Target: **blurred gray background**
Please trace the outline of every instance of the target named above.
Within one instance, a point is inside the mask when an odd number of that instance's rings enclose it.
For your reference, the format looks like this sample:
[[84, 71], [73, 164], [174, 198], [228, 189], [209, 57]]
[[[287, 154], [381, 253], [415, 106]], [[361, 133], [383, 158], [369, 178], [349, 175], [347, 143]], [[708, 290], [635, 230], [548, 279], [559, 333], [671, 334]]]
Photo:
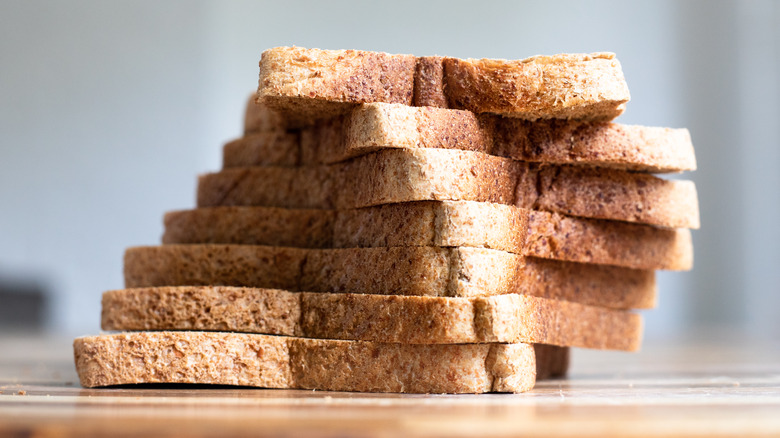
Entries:
[[617, 52], [633, 97], [619, 123], [690, 128], [701, 170], [681, 176], [696, 181], [700, 195], [702, 229], [695, 232], [696, 266], [692, 273], [660, 273], [660, 307], [646, 314], [647, 343], [683, 337], [726, 338], [745, 335], [774, 340], [780, 338], [780, 250], [780, 171], [780, 79], [780, 3], [772, 1], [550, 1], [528, 2], [488, 1], [301, 2], [197, 1], [57, 1], [2, 0], [0, 8], [0, 332], [39, 327], [70, 335], [98, 333], [101, 292], [122, 287], [122, 254], [127, 246], [159, 243], [164, 211], [194, 207], [196, 175], [219, 168], [222, 143], [240, 135], [245, 99], [256, 88], [259, 56], [264, 49], [281, 45], [467, 57], [522, 58], [536, 54], [603, 51]]

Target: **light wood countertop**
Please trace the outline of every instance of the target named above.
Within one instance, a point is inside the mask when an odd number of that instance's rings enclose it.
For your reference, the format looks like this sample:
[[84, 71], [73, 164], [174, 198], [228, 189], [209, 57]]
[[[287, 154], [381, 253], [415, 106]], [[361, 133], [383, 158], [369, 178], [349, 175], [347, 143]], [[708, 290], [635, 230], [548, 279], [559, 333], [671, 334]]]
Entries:
[[639, 354], [575, 350], [569, 379], [538, 382], [535, 390], [524, 394], [448, 395], [391, 395], [217, 387], [136, 387], [101, 389], [81, 389], [73, 365], [71, 340], [48, 337], [5, 337], [0, 337], [0, 436], [210, 436], [504, 436], [508, 435], [571, 436], [780, 436], [780, 349], [777, 344], [711, 343], [647, 344]]

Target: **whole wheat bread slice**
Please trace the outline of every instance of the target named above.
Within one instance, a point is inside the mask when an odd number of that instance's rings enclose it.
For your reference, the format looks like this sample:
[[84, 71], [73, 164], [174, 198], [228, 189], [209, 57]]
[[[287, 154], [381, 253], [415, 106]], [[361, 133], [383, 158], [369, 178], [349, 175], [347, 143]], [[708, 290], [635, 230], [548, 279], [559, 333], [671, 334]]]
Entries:
[[124, 289], [104, 292], [102, 302], [102, 329], [107, 330], [186, 330], [242, 332], [330, 339], [357, 340], [411, 344], [513, 343], [538, 343], [561, 346], [632, 351], [638, 350], [641, 339], [641, 317], [634, 313], [556, 300], [514, 294], [486, 297], [464, 298], [294, 292], [272, 289], [205, 286]]
[[291, 47], [278, 47], [264, 51], [260, 63], [258, 97], [264, 104], [283, 113], [294, 125], [305, 125], [317, 119], [348, 111], [358, 103], [381, 102], [420, 106], [436, 106], [467, 110], [477, 113], [490, 113], [532, 120], [554, 118], [569, 119], [610, 120], [622, 113], [630, 96], [620, 65], [613, 54], [605, 53], [540, 56], [514, 61], [490, 59], [461, 59], [441, 57], [417, 58], [413, 56], [351, 50], [326, 50]]
[[470, 297], [516, 293], [617, 309], [648, 308], [655, 304], [655, 279], [653, 271], [539, 259], [483, 248], [395, 247], [336, 249], [309, 249], [244, 245], [170, 245], [128, 248], [125, 253], [124, 264], [125, 287], [192, 286], [218, 285], [283, 289], [294, 291], [353, 293], [359, 294]]
[[162, 240], [164, 244], [241, 244], [314, 248], [384, 247], [405, 246], [484, 247], [530, 256], [578, 262], [614, 265], [637, 269], [657, 269], [686, 270], [692, 268], [693, 252], [690, 231], [686, 229], [672, 230], [645, 225], [574, 217], [498, 204], [463, 201], [421, 201], [346, 210], [288, 209], [272, 207], [216, 207], [170, 212], [165, 215], [165, 230]]
[[292, 388], [341, 391], [425, 393], [523, 392], [531, 389], [535, 384], [536, 366], [534, 348], [528, 344], [470, 344], [436, 345], [391, 344], [360, 341], [325, 340], [238, 333], [208, 332], [136, 332], [84, 337], [74, 339], [74, 353], [77, 372], [82, 386], [87, 387], [148, 383], [222, 384], [274, 388]]
[[476, 152], [444, 149], [397, 149], [380, 151], [337, 164], [294, 168], [272, 167], [253, 167], [230, 169], [200, 176], [196, 203], [200, 207], [242, 205], [270, 206], [292, 208], [346, 209], [393, 203], [427, 200], [461, 200], [498, 203], [577, 216], [635, 222], [677, 228], [695, 228], [699, 226], [698, 203], [695, 185], [690, 181], [663, 180], [648, 174], [633, 173], [620, 170], [577, 166], [540, 166]]
[[284, 118], [262, 105], [250, 100], [246, 112], [245, 137], [225, 144], [223, 157], [224, 167], [241, 167], [257, 165], [293, 165], [330, 164], [386, 148], [438, 148], [472, 150], [522, 161], [561, 164], [578, 164], [659, 173], [693, 170], [697, 167], [689, 130], [652, 127], [621, 125], [616, 123], [551, 120], [533, 122], [490, 115], [477, 115], [469, 111], [379, 103], [361, 104], [345, 115], [322, 120], [311, 126], [295, 130], [287, 130]]

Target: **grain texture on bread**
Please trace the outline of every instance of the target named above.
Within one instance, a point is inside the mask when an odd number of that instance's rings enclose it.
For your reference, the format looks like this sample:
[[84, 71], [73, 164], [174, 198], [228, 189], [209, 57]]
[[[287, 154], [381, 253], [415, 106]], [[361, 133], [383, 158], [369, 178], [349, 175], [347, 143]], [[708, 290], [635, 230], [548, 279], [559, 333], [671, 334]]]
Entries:
[[634, 313], [556, 300], [513, 294], [488, 297], [464, 298], [294, 292], [272, 289], [205, 286], [140, 288], [109, 291], [102, 295], [102, 329], [107, 330], [185, 330], [241, 332], [329, 339], [358, 340], [411, 344], [513, 343], [520, 342], [587, 348], [636, 351], [641, 339], [641, 317]]
[[270, 207], [215, 207], [170, 212], [165, 215], [165, 232], [162, 239], [164, 244], [212, 243], [217, 244], [241, 244], [314, 248], [386, 247], [405, 246], [484, 247], [530, 256], [578, 262], [613, 265], [637, 269], [689, 270], [694, 262], [690, 231], [686, 229], [672, 230], [645, 225], [574, 217], [498, 204], [463, 201], [422, 201], [345, 210], [289, 209]]
[[136, 332], [76, 338], [74, 342], [76, 368], [82, 386], [89, 387], [146, 383], [186, 383], [367, 392], [447, 393], [521, 392], [531, 389], [535, 382], [536, 366], [533, 346], [526, 344], [480, 344], [434, 345], [391, 344], [360, 341], [326, 340], [218, 332]]
[[466, 297], [498, 295], [513, 293], [558, 299], [605, 307], [623, 309], [652, 307], [655, 302], [655, 283], [653, 271], [540, 259], [482, 248], [398, 247], [335, 249], [309, 249], [244, 245], [170, 245], [128, 248], [124, 260], [125, 287], [196, 286], [219, 285], [283, 289], [293, 291], [354, 293], [361, 294]]
[[490, 59], [460, 59], [441, 57], [416, 58], [410, 55], [392, 55], [385, 53], [350, 50], [328, 50], [278, 47], [263, 51], [260, 63], [258, 99], [268, 106], [284, 114], [292, 125], [306, 125], [317, 119], [348, 111], [357, 104], [373, 102], [432, 105], [468, 110], [477, 113], [491, 113], [531, 120], [553, 118], [599, 120], [609, 120], [621, 114], [630, 96], [620, 65], [613, 54], [604, 53], [539, 56], [517, 61]]
[[[437, 148], [471, 150], [522, 161], [596, 166], [657, 173], [693, 170], [697, 167], [689, 130], [627, 125], [605, 122], [589, 122], [562, 120], [528, 121], [489, 115], [477, 115], [468, 111], [428, 107], [412, 107], [395, 104], [373, 103], [360, 105], [345, 115], [322, 120], [311, 126], [286, 132], [284, 123], [265, 131], [256, 132], [227, 144], [224, 150], [224, 167], [243, 167], [257, 165], [277, 165], [279, 156], [285, 153], [295, 161], [306, 165], [335, 163], [382, 149], [395, 148]], [[271, 112], [262, 105], [252, 103], [246, 114]], [[279, 142], [278, 137], [294, 139], [296, 134], [300, 136], [300, 144]], [[245, 129], [259, 131], [256, 126]]]
[[302, 124], [326, 115], [331, 116], [348, 111], [358, 103], [373, 102], [399, 103], [408, 105], [412, 103], [416, 58], [411, 55], [391, 55], [386, 53], [349, 50], [336, 51], [330, 50], [312, 50], [294, 47], [265, 50], [260, 61], [260, 78], [261, 90], [258, 94], [271, 109], [282, 110], [290, 124]]
[[630, 97], [620, 64], [613, 53], [594, 53], [590, 54], [562, 54], [550, 56], [536, 56], [522, 60], [472, 59], [442, 58], [444, 89], [450, 108], [464, 109], [477, 113], [491, 113], [531, 120], [555, 118], [562, 119], [612, 120], [623, 112]]
[[577, 216], [642, 223], [675, 228], [697, 228], [699, 224], [698, 203], [695, 185], [690, 181], [664, 180], [650, 175], [610, 169], [575, 166], [540, 166], [470, 151], [442, 149], [397, 149], [380, 151], [337, 164], [293, 168], [275, 167], [253, 167], [229, 169], [201, 176], [198, 185], [197, 203], [199, 207], [249, 205], [295, 208], [346, 209], [393, 203], [429, 200], [460, 200], [498, 203]]

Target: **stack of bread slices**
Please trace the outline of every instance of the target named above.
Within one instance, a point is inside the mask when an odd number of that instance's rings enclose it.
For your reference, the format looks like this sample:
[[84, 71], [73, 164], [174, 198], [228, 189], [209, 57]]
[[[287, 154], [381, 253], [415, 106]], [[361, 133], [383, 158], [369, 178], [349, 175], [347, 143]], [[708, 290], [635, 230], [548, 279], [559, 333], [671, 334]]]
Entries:
[[162, 246], [128, 248], [124, 258], [126, 289], [106, 292], [103, 297], [102, 329], [124, 332], [75, 339], [75, 358], [82, 385], [89, 387], [133, 383], [198, 383], [350, 391], [440, 393], [522, 392], [533, 388], [536, 379], [566, 374], [569, 347], [633, 351], [641, 344], [641, 318], [633, 311], [655, 306], [655, 270], [689, 270], [693, 259], [690, 229], [699, 225], [696, 191], [691, 181], [662, 179], [652, 174], [694, 170], [694, 152], [687, 130], [620, 125], [609, 121], [621, 113], [630, 97], [619, 63], [611, 54], [561, 55], [514, 61], [461, 59], [286, 47], [266, 50], [260, 63], [260, 86], [247, 107], [244, 137], [224, 145], [224, 169], [199, 178], [196, 209], [167, 213]]

